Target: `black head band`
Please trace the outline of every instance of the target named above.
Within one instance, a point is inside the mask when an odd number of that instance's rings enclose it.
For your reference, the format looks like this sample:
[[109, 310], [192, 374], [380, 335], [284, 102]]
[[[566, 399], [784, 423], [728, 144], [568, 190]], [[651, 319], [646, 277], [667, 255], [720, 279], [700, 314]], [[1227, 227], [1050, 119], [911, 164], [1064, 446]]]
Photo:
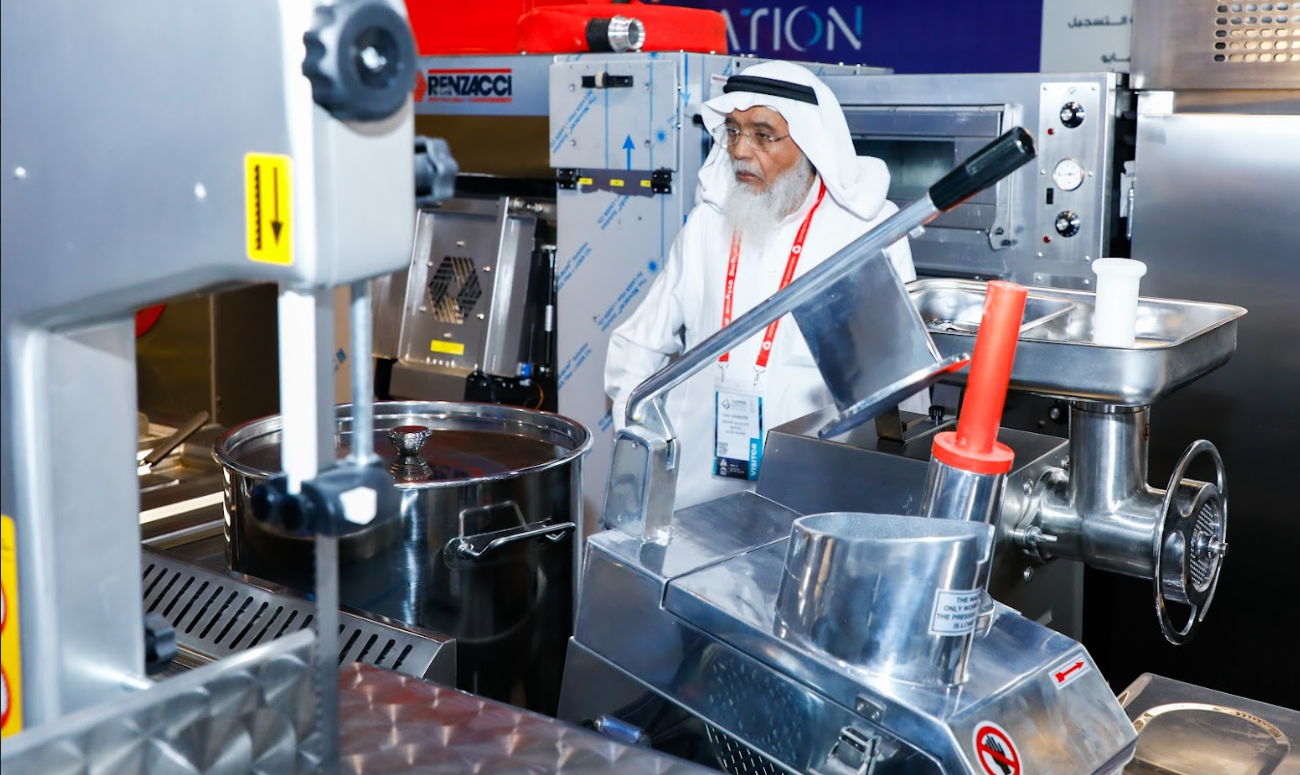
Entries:
[[729, 77], [723, 88], [724, 93], [739, 91], [755, 93], [785, 98], [816, 105], [818, 101], [816, 93], [812, 87], [779, 80], [755, 76], [738, 75]]

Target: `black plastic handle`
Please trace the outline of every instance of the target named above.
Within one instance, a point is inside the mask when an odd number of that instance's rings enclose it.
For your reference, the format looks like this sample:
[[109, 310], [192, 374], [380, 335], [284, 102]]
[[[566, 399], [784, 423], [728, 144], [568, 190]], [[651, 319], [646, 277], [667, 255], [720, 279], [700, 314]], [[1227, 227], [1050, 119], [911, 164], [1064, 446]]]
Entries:
[[1001, 180], [1034, 158], [1036, 154], [1032, 137], [1023, 127], [1014, 127], [974, 154], [961, 165], [946, 175], [928, 190], [933, 204], [941, 211], [948, 211], [968, 198]]

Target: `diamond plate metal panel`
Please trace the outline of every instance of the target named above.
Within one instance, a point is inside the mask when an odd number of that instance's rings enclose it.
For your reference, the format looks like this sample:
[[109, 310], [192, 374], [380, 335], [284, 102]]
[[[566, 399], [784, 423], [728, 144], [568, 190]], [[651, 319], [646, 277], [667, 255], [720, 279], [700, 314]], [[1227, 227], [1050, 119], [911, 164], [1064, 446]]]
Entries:
[[267, 775], [313, 773], [320, 769], [316, 705], [309, 660], [315, 634], [305, 630], [166, 681], [115, 703], [102, 704], [6, 740], [1, 757], [6, 775], [137, 775], [141, 773], [203, 773], [207, 775], [244, 774]]
[[344, 667], [341, 678], [342, 755], [341, 772], [356, 775], [411, 773], [429, 774], [548, 773], [575, 775], [582, 773], [618, 773], [622, 775], [703, 775], [714, 771], [653, 750], [623, 745], [593, 732], [497, 702], [364, 665], [354, 664]]

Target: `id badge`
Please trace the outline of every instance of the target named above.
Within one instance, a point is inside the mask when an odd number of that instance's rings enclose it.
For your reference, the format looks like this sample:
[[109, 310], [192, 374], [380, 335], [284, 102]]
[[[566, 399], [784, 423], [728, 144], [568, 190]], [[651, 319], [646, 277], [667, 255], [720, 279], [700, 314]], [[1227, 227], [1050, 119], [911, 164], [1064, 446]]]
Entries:
[[715, 390], [715, 445], [713, 473], [718, 476], [756, 481], [762, 460], [764, 439], [762, 409], [762, 397], [760, 392], [722, 383], [718, 383]]

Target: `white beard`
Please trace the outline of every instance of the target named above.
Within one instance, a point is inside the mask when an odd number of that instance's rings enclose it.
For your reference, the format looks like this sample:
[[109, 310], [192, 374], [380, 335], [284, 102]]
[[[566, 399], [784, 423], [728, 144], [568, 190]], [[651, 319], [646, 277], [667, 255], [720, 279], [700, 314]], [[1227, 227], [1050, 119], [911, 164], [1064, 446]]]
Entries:
[[[724, 207], [724, 214], [731, 230], [741, 235], [742, 240], [760, 244], [774, 231], [784, 217], [796, 210], [807, 196], [814, 174], [811, 164], [805, 159], [802, 163], [781, 174], [762, 191], [756, 191], [749, 186], [738, 182], [733, 187]], [[729, 159], [733, 171], [757, 171], [754, 166]]]

